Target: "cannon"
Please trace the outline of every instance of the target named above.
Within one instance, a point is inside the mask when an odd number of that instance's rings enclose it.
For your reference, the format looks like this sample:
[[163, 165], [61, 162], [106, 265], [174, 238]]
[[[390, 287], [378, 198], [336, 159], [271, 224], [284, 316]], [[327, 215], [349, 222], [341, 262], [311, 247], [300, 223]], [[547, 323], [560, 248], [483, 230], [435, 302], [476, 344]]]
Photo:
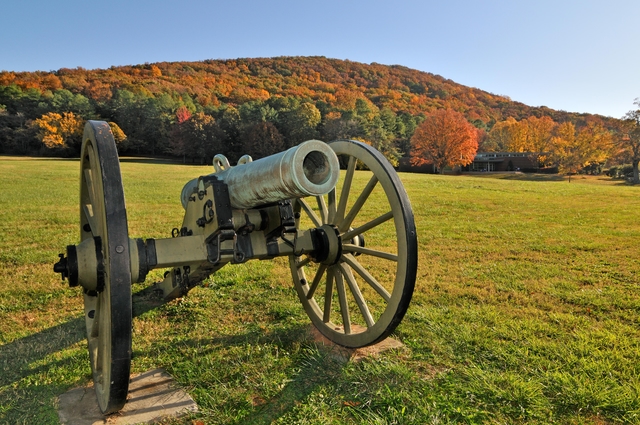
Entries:
[[327, 144], [316, 140], [307, 141], [284, 152], [254, 161], [248, 156], [243, 156], [233, 168], [223, 155], [214, 157], [214, 172], [185, 183], [180, 199], [185, 210], [183, 222], [165, 239], [129, 239], [124, 193], [118, 156], [112, 132], [107, 122], [89, 121], [84, 130], [80, 161], [80, 243], [67, 247], [53, 268], [72, 286], [81, 287], [84, 299], [84, 315], [92, 374], [99, 407], [105, 415], [124, 407], [128, 391], [132, 346], [132, 283], [145, 281], [150, 269], [166, 269], [163, 281], [154, 283], [166, 301], [184, 296], [193, 288], [225, 265], [284, 257], [288, 258], [292, 281], [304, 309], [317, 329], [330, 340], [342, 346], [355, 348], [374, 344], [386, 338], [399, 325], [407, 310], [413, 293], [417, 267], [417, 235], [410, 202], [398, 176], [383, 155], [369, 145], [354, 140], [337, 140]]

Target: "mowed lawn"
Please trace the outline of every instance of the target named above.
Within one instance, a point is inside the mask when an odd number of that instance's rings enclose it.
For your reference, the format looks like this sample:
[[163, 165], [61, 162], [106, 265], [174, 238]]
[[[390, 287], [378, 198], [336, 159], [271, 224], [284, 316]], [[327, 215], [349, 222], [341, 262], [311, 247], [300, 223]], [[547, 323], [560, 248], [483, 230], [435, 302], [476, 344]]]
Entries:
[[[286, 259], [226, 267], [183, 299], [159, 306], [142, 291], [161, 277], [162, 271], [151, 273], [146, 283], [134, 285], [133, 372], [141, 372], [158, 367], [165, 368], [199, 405], [200, 413], [167, 423], [186, 424], [442, 424], [455, 423], [520, 424], [591, 424], [640, 423], [640, 188], [598, 177], [566, 179], [520, 175], [444, 176], [401, 174], [414, 208], [419, 235], [420, 261], [415, 293], [407, 315], [394, 335], [405, 347], [358, 361], [347, 362], [316, 346], [309, 337], [309, 322], [296, 297]], [[51, 267], [67, 244], [78, 243], [78, 161], [0, 157], [0, 424], [57, 424], [57, 396], [74, 387], [88, 384], [91, 375], [86, 347], [80, 290], [64, 286]], [[131, 237], [170, 237], [171, 229], [181, 225], [180, 190], [185, 182], [212, 169], [124, 159], [122, 165]]]

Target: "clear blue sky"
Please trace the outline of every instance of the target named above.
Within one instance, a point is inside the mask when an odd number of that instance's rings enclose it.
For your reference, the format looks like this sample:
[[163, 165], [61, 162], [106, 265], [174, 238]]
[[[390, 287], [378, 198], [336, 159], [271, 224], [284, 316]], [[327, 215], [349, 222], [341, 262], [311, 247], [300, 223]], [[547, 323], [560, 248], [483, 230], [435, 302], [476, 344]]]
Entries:
[[343, 1], [267, 0], [231, 0], [226, 2], [209, 0], [4, 0], [0, 11], [0, 69], [13, 71], [56, 70], [63, 67], [106, 68], [111, 66], [169, 61], [193, 61], [247, 57], [300, 56], [318, 55], [367, 63], [396, 64], [441, 75], [459, 83], [509, 97], [532, 106], [542, 105], [573, 112], [587, 112], [619, 117], [632, 108], [634, 99], [640, 97], [640, 0], [447, 0]]

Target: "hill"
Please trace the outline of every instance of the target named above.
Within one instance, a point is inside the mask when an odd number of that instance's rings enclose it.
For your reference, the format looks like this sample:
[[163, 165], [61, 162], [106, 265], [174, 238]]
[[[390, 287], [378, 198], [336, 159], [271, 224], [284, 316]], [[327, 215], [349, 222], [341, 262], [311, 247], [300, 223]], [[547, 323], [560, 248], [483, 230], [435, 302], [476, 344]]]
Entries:
[[129, 138], [122, 148], [126, 151], [152, 154], [177, 153], [181, 150], [171, 144], [172, 127], [179, 119], [175, 113], [183, 106], [190, 116], [200, 113], [212, 118], [218, 125], [220, 144], [232, 157], [247, 147], [267, 139], [284, 146], [295, 144], [300, 137], [358, 137], [383, 141], [382, 145], [406, 154], [410, 136], [424, 114], [439, 108], [451, 108], [463, 113], [476, 127], [488, 131], [495, 123], [512, 117], [518, 120], [533, 116], [548, 116], [558, 123], [570, 121], [579, 126], [595, 121], [603, 123], [605, 127], [614, 127], [617, 120], [596, 115], [558, 111], [543, 106], [533, 107], [482, 90], [461, 85], [440, 76], [395, 65], [367, 64], [321, 57], [279, 57], [193, 62], [167, 62], [89, 70], [80, 68], [43, 72], [0, 72], [0, 105], [5, 105], [0, 127], [0, 152], [32, 150], [42, 145], [34, 141], [36, 130], [29, 132], [27, 122], [50, 112], [58, 113], [71, 112], [83, 118], [99, 118], [116, 122]]

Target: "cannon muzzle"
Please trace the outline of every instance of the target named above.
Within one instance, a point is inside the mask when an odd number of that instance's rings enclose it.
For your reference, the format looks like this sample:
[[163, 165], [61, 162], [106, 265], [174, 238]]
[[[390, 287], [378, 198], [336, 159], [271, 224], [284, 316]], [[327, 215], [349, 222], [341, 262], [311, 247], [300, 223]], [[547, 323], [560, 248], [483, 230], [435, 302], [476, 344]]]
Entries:
[[[311, 140], [277, 154], [254, 161], [227, 168], [211, 175], [227, 184], [232, 208], [239, 209], [247, 209], [288, 199], [324, 195], [334, 188], [339, 176], [339, 164], [336, 154], [326, 143], [316, 140]], [[183, 207], [186, 208], [189, 198], [197, 191], [199, 179], [194, 179], [187, 183], [182, 190], [181, 198]]]

